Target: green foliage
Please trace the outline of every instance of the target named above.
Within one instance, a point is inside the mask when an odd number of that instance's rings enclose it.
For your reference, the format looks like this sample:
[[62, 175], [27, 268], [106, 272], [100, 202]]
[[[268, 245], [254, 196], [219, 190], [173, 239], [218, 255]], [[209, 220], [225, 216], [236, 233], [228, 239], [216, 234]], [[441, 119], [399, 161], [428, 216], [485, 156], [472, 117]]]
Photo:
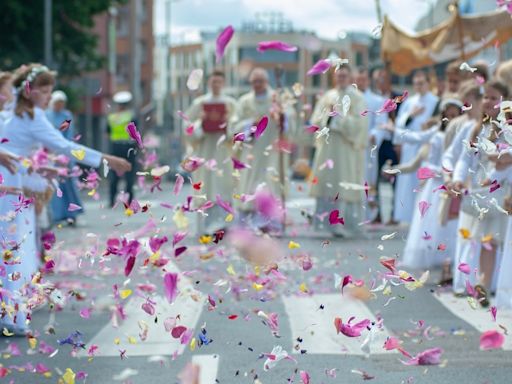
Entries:
[[[52, 35], [53, 47], [53, 66], [63, 76], [73, 76], [85, 71], [97, 70], [104, 62], [104, 58], [96, 51], [98, 37], [91, 32], [94, 25], [94, 16], [108, 11], [111, 5], [125, 3], [129, 0], [52, 0], [53, 31]], [[35, 62], [42, 62], [44, 58], [44, 0], [1, 0], [2, 23], [0, 23], [1, 48], [0, 57], [0, 69], [13, 69], [24, 63]]]

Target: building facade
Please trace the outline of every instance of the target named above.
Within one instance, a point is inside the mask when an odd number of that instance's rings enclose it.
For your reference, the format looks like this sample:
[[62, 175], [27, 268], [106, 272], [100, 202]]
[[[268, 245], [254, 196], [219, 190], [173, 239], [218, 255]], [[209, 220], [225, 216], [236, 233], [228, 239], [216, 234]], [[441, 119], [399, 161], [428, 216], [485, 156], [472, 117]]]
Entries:
[[124, 5], [112, 6], [109, 11], [96, 17], [93, 31], [98, 37], [98, 50], [106, 59], [104, 69], [95, 72], [84, 74], [81, 79], [75, 80], [75, 86], [81, 88], [84, 95], [82, 104], [83, 108], [78, 115], [78, 129], [82, 136], [85, 144], [101, 150], [107, 150], [108, 146], [106, 131], [106, 115], [112, 111], [112, 97], [116, 92], [126, 90], [131, 91], [134, 97], [133, 106], [138, 113], [141, 129], [147, 121], [147, 116], [152, 111], [153, 61], [154, 38], [153, 33], [153, 0], [131, 0]]

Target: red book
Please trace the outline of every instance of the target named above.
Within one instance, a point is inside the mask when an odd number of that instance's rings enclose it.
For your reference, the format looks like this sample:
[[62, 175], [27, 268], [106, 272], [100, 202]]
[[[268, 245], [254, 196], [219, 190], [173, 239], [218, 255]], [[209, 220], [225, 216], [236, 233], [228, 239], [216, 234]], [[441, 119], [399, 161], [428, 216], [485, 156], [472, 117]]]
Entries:
[[222, 103], [210, 103], [206, 104], [203, 104], [203, 108], [204, 116], [202, 124], [203, 131], [208, 133], [225, 132], [226, 130], [226, 124], [225, 117], [227, 114], [226, 105]]
[[450, 203], [448, 213], [448, 219], [451, 220], [457, 218], [459, 215], [460, 210], [461, 206], [461, 198], [459, 197], [452, 197]]

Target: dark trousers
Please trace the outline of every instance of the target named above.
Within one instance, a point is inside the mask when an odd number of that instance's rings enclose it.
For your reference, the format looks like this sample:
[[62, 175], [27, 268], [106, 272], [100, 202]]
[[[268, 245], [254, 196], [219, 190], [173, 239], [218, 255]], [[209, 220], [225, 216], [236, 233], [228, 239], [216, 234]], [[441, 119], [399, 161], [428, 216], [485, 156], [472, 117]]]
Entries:
[[[376, 185], [377, 191], [377, 200], [379, 197], [379, 185], [382, 177], [381, 172], [382, 168], [386, 162], [386, 161], [391, 160], [391, 165], [396, 165], [399, 163], [397, 154], [395, 150], [391, 140], [383, 140], [379, 149], [378, 154], [378, 166], [377, 187]], [[394, 192], [395, 186], [395, 178], [391, 179], [391, 184]], [[393, 217], [394, 208], [392, 205], [391, 217]], [[379, 208], [378, 217], [380, 217], [380, 203]], [[392, 202], [393, 205], [394, 198]]]
[[[111, 154], [120, 157], [127, 159], [132, 164], [132, 171], [124, 173], [124, 177], [126, 184], [126, 192], [129, 196], [129, 202], [131, 203], [133, 196], [133, 188], [135, 180], [136, 170], [136, 147], [132, 143], [120, 142], [111, 142]], [[118, 183], [121, 178], [114, 170], [110, 170], [109, 174], [110, 180], [110, 206], [112, 207], [115, 203], [115, 199], [118, 192]]]

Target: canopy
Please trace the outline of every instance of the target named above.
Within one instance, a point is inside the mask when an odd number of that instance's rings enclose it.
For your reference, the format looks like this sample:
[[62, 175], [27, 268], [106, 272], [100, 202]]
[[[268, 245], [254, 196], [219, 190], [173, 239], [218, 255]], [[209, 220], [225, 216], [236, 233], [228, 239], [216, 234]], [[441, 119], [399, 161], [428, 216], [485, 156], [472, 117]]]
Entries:
[[412, 70], [457, 59], [466, 60], [476, 55], [482, 50], [497, 43], [503, 43], [512, 38], [512, 17], [505, 11], [498, 10], [493, 12], [476, 15], [468, 15], [460, 16], [458, 12], [454, 12], [449, 19], [435, 27], [414, 35], [406, 33], [385, 16], [382, 30], [381, 53], [383, 61], [389, 64], [392, 72], [399, 75], [408, 75]]

